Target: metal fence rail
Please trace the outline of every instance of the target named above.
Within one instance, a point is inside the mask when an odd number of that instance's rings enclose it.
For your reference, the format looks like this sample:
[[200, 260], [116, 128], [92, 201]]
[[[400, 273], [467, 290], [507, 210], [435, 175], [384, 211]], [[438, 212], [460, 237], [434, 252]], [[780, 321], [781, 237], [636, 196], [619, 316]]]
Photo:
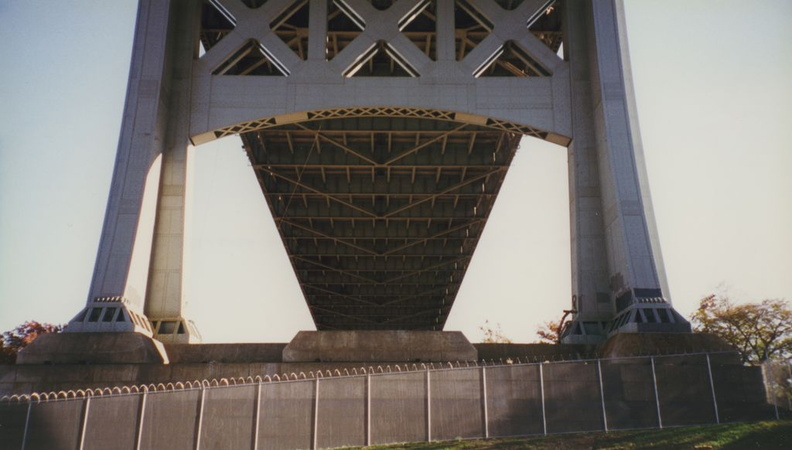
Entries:
[[735, 365], [725, 354], [694, 354], [686, 355], [492, 365], [465, 364], [423, 365], [365, 368], [361, 371], [303, 374], [231, 380], [219, 380], [18, 396], [0, 401], [0, 449], [52, 449], [54, 442], [65, 448], [202, 449], [225, 448], [321, 448], [385, 443], [561, 433], [565, 432], [646, 428], [778, 418], [775, 408], [767, 400], [762, 382], [780, 371]]

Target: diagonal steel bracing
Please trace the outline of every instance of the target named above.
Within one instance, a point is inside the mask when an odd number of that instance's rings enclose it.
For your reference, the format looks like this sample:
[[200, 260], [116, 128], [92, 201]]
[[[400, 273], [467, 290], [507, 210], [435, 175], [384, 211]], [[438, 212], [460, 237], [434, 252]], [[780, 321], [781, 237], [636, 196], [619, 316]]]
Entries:
[[386, 117], [370, 120], [348, 117], [324, 119], [273, 127], [243, 135], [245, 147], [273, 216], [318, 329], [442, 329], [521, 136], [494, 128], [445, 120]]

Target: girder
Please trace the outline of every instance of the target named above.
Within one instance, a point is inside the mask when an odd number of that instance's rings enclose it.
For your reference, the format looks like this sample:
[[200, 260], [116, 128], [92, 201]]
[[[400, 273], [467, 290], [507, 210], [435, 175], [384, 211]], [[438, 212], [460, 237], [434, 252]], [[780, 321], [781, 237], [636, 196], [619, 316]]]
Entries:
[[317, 329], [442, 329], [521, 137], [502, 129], [443, 120], [394, 117], [364, 118], [348, 117], [324, 119], [272, 127], [242, 135], [246, 150], [276, 224]]
[[[431, 61], [436, 61], [438, 48], [437, 17], [438, 1], [404, 2], [403, 6], [390, 0], [378, 0], [371, 5], [366, 2], [352, 2], [352, 8], [347, 1], [327, 1], [326, 37], [322, 49], [327, 60], [343, 59], [343, 50], [355, 42], [366, 26], [366, 16], [376, 16], [376, 9], [384, 10], [392, 7], [398, 9], [394, 13], [404, 18], [397, 24], [403, 37], [393, 42], [379, 41], [361, 57], [359, 63], [346, 72], [346, 76], [416, 76], [415, 68], [399, 56], [410, 49], [406, 44], [414, 45], [416, 53]], [[472, 2], [457, 0], [453, 6], [453, 51], [457, 61], [462, 61], [491, 34], [496, 25], [488, 18], [498, 16], [497, 8], [513, 12], [521, 7], [522, 0], [496, 0], [497, 6], [489, 6], [487, 2]], [[296, 1], [269, 24], [271, 31], [301, 60], [306, 60], [310, 43], [308, 1]], [[540, 56], [535, 57], [509, 40], [504, 47], [502, 57], [493, 61], [483, 69], [480, 75], [526, 77], [548, 75], [547, 65], [553, 65]], [[240, 8], [236, 11], [228, 10], [235, 2], [208, 0], [204, 3], [201, 41], [206, 49], [213, 47], [235, 28], [235, 17], [246, 13]], [[257, 56], [256, 45], [248, 45], [236, 53], [216, 74], [247, 75], [281, 75], [276, 62]], [[561, 18], [552, 8], [546, 8], [530, 19], [529, 28], [537, 43], [543, 44], [553, 53], [558, 51], [562, 43]], [[266, 3], [260, 0], [248, 0], [246, 5], [255, 9]], [[536, 47], [529, 43], [521, 42], [522, 47]]]

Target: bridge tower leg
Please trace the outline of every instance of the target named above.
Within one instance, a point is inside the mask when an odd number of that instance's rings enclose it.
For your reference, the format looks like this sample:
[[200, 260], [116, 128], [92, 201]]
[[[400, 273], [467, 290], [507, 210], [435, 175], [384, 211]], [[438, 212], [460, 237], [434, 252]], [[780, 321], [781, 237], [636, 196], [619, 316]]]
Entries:
[[564, 4], [564, 31], [565, 59], [570, 63], [572, 142], [568, 147], [572, 264], [572, 308], [575, 317], [564, 332], [563, 341], [567, 343], [595, 343], [616, 332], [690, 332], [690, 324], [672, 308], [657, 234], [639, 129], [630, 66], [623, 1], [619, 0], [604, 1], [568, 0]]
[[140, 0], [124, 115], [110, 194], [93, 277], [86, 306], [67, 326], [68, 332], [138, 332], [166, 343], [200, 342], [200, 336], [192, 323], [184, 317], [183, 262], [189, 131], [190, 90], [192, 63], [197, 52], [201, 2]]

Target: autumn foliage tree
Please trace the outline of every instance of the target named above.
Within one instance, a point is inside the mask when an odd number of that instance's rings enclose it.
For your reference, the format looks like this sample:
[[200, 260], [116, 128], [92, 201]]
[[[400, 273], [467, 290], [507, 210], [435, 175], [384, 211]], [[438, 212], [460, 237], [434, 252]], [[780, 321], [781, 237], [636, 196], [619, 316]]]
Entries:
[[698, 308], [691, 316], [695, 331], [715, 334], [725, 340], [739, 351], [744, 363], [760, 363], [772, 358], [792, 358], [792, 311], [786, 301], [778, 299], [769, 299], [756, 303], [735, 304], [724, 296], [711, 295], [702, 299]]
[[4, 340], [0, 338], [0, 364], [11, 364], [15, 362], [16, 356], [16, 352], [12, 349], [6, 346]]
[[557, 344], [560, 342], [561, 326], [561, 321], [546, 321], [537, 331], [536, 333], [539, 338], [538, 343], [544, 343]]
[[65, 327], [62, 325], [55, 325], [47, 323], [41, 323], [34, 321], [27, 321], [13, 329], [2, 334], [2, 345], [0, 345], [0, 363], [14, 363], [16, 360], [16, 354], [22, 349], [31, 343], [38, 337], [44, 334], [61, 332]]
[[484, 336], [481, 342], [484, 343], [512, 343], [512, 340], [503, 334], [499, 323], [494, 326], [490, 325], [489, 321], [487, 319], [484, 325], [479, 326], [479, 330], [483, 333]]

